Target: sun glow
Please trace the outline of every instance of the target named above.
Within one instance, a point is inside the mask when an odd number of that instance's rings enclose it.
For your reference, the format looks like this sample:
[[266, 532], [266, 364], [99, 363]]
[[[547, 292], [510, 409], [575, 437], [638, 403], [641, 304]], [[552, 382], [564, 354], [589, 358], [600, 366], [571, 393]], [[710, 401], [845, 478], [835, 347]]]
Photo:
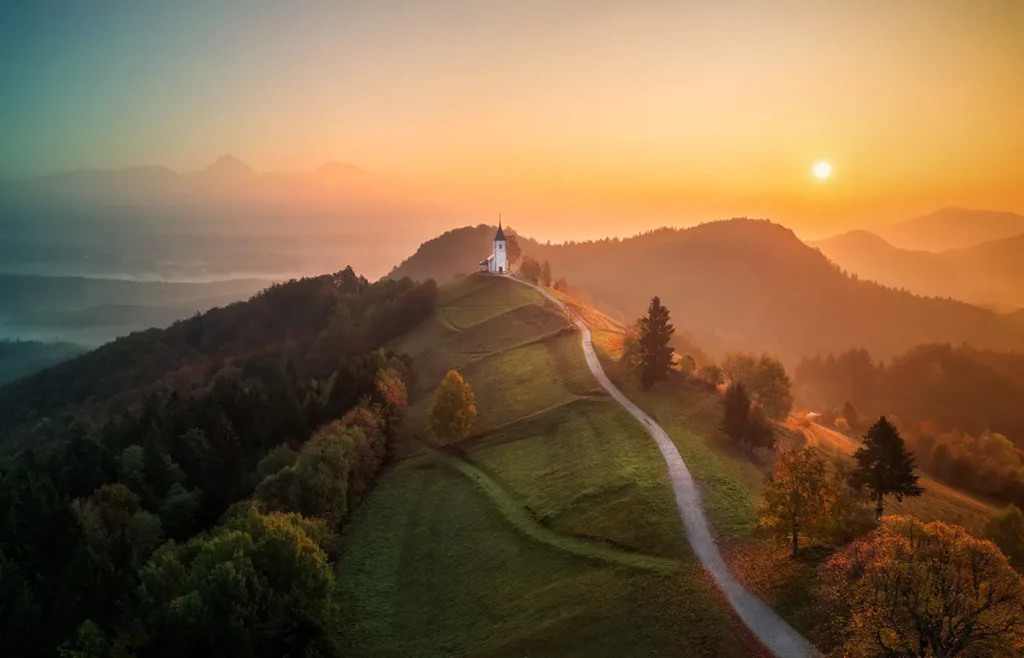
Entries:
[[830, 178], [832, 174], [832, 167], [830, 163], [826, 161], [819, 161], [812, 166], [812, 175], [819, 180], [826, 180]]

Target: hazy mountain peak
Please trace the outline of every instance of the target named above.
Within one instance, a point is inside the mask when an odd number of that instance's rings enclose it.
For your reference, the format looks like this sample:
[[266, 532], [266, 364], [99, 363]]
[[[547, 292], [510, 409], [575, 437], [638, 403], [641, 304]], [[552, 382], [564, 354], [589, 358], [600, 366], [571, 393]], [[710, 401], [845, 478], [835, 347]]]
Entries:
[[937, 252], [967, 247], [1024, 233], [1024, 216], [1009, 212], [949, 206], [881, 230], [880, 234], [892, 244], [899, 247]]
[[199, 173], [210, 174], [226, 177], [252, 177], [257, 174], [246, 164], [238, 158], [230, 154], [224, 154], [213, 163], [205, 168]]

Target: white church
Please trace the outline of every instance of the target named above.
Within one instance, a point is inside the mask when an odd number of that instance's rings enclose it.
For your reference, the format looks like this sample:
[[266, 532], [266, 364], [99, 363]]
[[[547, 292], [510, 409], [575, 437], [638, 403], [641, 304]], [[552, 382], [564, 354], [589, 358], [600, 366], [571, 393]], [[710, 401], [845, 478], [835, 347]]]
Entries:
[[509, 272], [507, 254], [507, 241], [499, 219], [499, 226], [493, 241], [493, 253], [479, 264], [479, 271], [483, 272], [499, 274], [505, 274]]

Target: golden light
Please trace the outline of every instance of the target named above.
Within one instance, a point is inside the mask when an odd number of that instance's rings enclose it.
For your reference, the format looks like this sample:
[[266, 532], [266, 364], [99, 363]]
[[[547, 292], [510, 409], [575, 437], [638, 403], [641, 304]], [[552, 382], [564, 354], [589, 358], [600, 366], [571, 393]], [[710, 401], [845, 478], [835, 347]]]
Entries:
[[830, 178], [832, 174], [832, 167], [830, 163], [826, 161], [819, 161], [812, 166], [812, 175], [819, 180], [826, 180]]

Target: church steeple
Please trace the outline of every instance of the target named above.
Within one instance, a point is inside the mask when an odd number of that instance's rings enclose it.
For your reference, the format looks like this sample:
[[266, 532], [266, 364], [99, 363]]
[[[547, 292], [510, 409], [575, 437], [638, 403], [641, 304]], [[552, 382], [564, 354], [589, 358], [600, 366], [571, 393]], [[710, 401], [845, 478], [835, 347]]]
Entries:
[[499, 226], [497, 232], [495, 236], [494, 241], [506, 241], [506, 237], [503, 231], [501, 219], [499, 214]]

